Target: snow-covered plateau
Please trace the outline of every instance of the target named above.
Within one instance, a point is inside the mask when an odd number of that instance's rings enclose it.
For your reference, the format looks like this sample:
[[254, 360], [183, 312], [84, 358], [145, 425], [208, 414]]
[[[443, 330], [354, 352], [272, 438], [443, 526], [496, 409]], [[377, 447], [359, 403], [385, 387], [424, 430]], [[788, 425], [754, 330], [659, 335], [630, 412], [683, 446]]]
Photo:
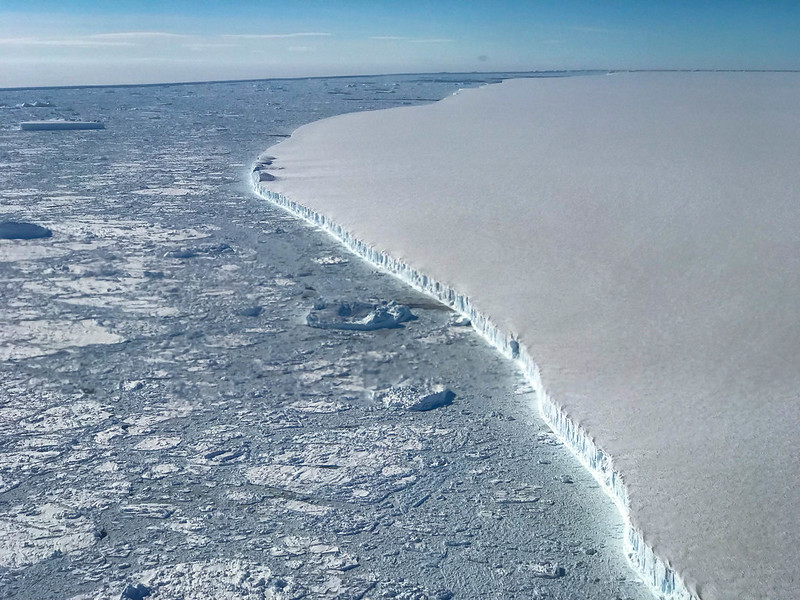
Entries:
[[800, 175], [796, 165], [800, 140], [800, 75], [795, 73], [626, 73], [595, 77], [517, 80], [464, 92], [432, 105], [339, 116], [299, 128], [289, 139], [269, 149], [269, 164], [258, 166], [254, 182], [260, 194], [330, 232], [354, 252], [461, 312], [487, 340], [519, 363], [536, 390], [542, 414], [613, 497], [628, 524], [627, 553], [643, 578], [665, 598], [796, 599], [800, 573], [800, 457], [796, 433], [800, 417], [800, 319], [795, 302], [800, 293]]

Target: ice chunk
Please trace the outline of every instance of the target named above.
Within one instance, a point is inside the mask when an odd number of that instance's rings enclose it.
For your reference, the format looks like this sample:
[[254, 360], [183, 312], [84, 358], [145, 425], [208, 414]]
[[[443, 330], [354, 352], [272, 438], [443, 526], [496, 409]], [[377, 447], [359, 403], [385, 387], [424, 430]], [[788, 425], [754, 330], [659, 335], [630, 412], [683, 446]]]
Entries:
[[52, 230], [32, 223], [23, 222], [3, 221], [0, 224], [0, 239], [25, 239], [23, 240], [52, 237]]
[[307, 324], [312, 327], [327, 329], [353, 330], [368, 331], [386, 328], [395, 328], [407, 321], [416, 319], [408, 307], [394, 302], [372, 304], [360, 302], [331, 302], [319, 301], [307, 316]]
[[534, 563], [530, 565], [530, 567], [535, 577], [553, 579], [563, 576], [565, 573], [565, 569], [557, 564], [559, 563], [544, 562], [539, 563]]
[[105, 125], [101, 122], [91, 121], [78, 121], [56, 120], [45, 120], [43, 121], [27, 121], [20, 124], [21, 129], [27, 131], [52, 130], [89, 130], [104, 129]]
[[125, 587], [121, 593], [120, 600], [142, 600], [151, 594], [151, 589], [142, 583], [139, 583], [135, 585], [130, 584]]
[[240, 316], [249, 317], [258, 317], [263, 311], [263, 307], [259, 305], [255, 305], [246, 307], [239, 310], [237, 314]]
[[387, 390], [376, 392], [375, 397], [379, 400], [388, 408], [400, 409], [419, 412], [431, 410], [451, 404], [456, 395], [451, 390], [440, 384], [425, 384], [421, 385], [407, 384], [391, 387]]

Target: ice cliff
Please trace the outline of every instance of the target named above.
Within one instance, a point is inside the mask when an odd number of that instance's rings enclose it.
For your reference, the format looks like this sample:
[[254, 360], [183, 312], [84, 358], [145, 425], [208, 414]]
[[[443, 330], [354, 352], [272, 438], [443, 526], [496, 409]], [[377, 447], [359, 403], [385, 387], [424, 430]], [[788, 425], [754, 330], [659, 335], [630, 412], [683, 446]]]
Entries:
[[501, 330], [485, 315], [476, 308], [468, 297], [355, 238], [343, 228], [321, 214], [267, 189], [257, 170], [253, 174], [254, 191], [260, 196], [330, 234], [355, 254], [411, 286], [450, 307], [469, 320], [476, 331], [507, 358], [516, 361], [536, 393], [539, 413], [558, 436], [593, 475], [616, 504], [625, 523], [626, 533], [626, 552], [631, 564], [648, 584], [667, 600], [691, 600], [693, 597], [673, 569], [656, 555], [639, 530], [631, 526], [627, 492], [621, 474], [615, 469], [611, 458], [599, 448], [583, 428], [572, 421], [562, 408], [552, 400], [542, 382], [539, 368], [526, 349], [510, 334]]

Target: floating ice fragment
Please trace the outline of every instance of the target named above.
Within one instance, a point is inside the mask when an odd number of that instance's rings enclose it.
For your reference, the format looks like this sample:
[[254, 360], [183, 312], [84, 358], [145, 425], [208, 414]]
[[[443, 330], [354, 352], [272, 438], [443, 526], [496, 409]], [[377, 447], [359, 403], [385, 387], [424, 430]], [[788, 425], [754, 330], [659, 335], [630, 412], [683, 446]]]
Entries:
[[54, 104], [48, 101], [35, 101], [33, 102], [24, 102], [16, 105], [15, 108], [35, 108], [50, 107], [54, 107]]
[[378, 329], [399, 327], [401, 323], [417, 318], [407, 306], [399, 305], [394, 302], [371, 304], [359, 302], [332, 302], [318, 301], [307, 317], [307, 324], [314, 328], [369, 331]]
[[27, 131], [50, 130], [82, 130], [105, 129], [103, 122], [89, 121], [46, 120], [42, 121], [27, 121], [20, 124], [21, 129]]
[[261, 314], [263, 310], [262, 306], [255, 305], [241, 309], [237, 312], [239, 316], [250, 317], [257, 317]]
[[221, 243], [220, 244], [208, 245], [186, 248], [182, 248], [178, 250], [169, 251], [163, 255], [167, 258], [187, 259], [196, 257], [202, 254], [208, 255], [221, 254], [225, 252], [232, 252], [233, 250], [227, 243]]
[[565, 575], [565, 569], [557, 564], [559, 563], [543, 562], [541, 563], [534, 563], [530, 565], [530, 567], [535, 577], [553, 579], [560, 577]]
[[127, 585], [121, 593], [120, 600], [142, 600], [151, 594], [151, 589], [143, 584], [139, 583], [135, 585]]
[[2, 221], [0, 224], [0, 239], [21, 239], [25, 240], [41, 238], [47, 238], [52, 236], [52, 231], [44, 227], [32, 223], [8, 221]]
[[330, 265], [334, 265], [345, 264], [349, 262], [348, 260], [339, 256], [329, 255], [311, 259], [316, 263], [325, 266]]
[[439, 384], [426, 384], [422, 385], [400, 385], [391, 387], [387, 390], [378, 392], [374, 395], [388, 408], [400, 409], [419, 412], [431, 410], [451, 404], [455, 396], [454, 392]]
[[454, 326], [465, 327], [471, 325], [471, 320], [467, 317], [463, 315], [456, 315], [451, 319], [449, 323]]

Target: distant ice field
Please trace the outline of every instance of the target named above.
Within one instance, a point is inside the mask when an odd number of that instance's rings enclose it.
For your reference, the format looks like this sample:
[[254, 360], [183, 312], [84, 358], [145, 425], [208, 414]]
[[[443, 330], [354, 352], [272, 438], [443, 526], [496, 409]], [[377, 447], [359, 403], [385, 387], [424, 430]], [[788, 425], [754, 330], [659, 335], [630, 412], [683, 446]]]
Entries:
[[800, 73], [637, 73], [575, 78], [515, 80], [464, 92], [432, 105], [339, 116], [305, 126], [268, 152], [276, 157], [268, 189], [329, 218], [356, 238], [465, 295], [503, 331], [516, 337], [538, 365], [549, 396], [611, 457], [627, 488], [632, 523], [660, 559], [676, 570], [691, 595], [706, 599], [749, 598], [792, 599], [800, 584], [800, 445], [797, 434], [800, 417], [800, 170]]

